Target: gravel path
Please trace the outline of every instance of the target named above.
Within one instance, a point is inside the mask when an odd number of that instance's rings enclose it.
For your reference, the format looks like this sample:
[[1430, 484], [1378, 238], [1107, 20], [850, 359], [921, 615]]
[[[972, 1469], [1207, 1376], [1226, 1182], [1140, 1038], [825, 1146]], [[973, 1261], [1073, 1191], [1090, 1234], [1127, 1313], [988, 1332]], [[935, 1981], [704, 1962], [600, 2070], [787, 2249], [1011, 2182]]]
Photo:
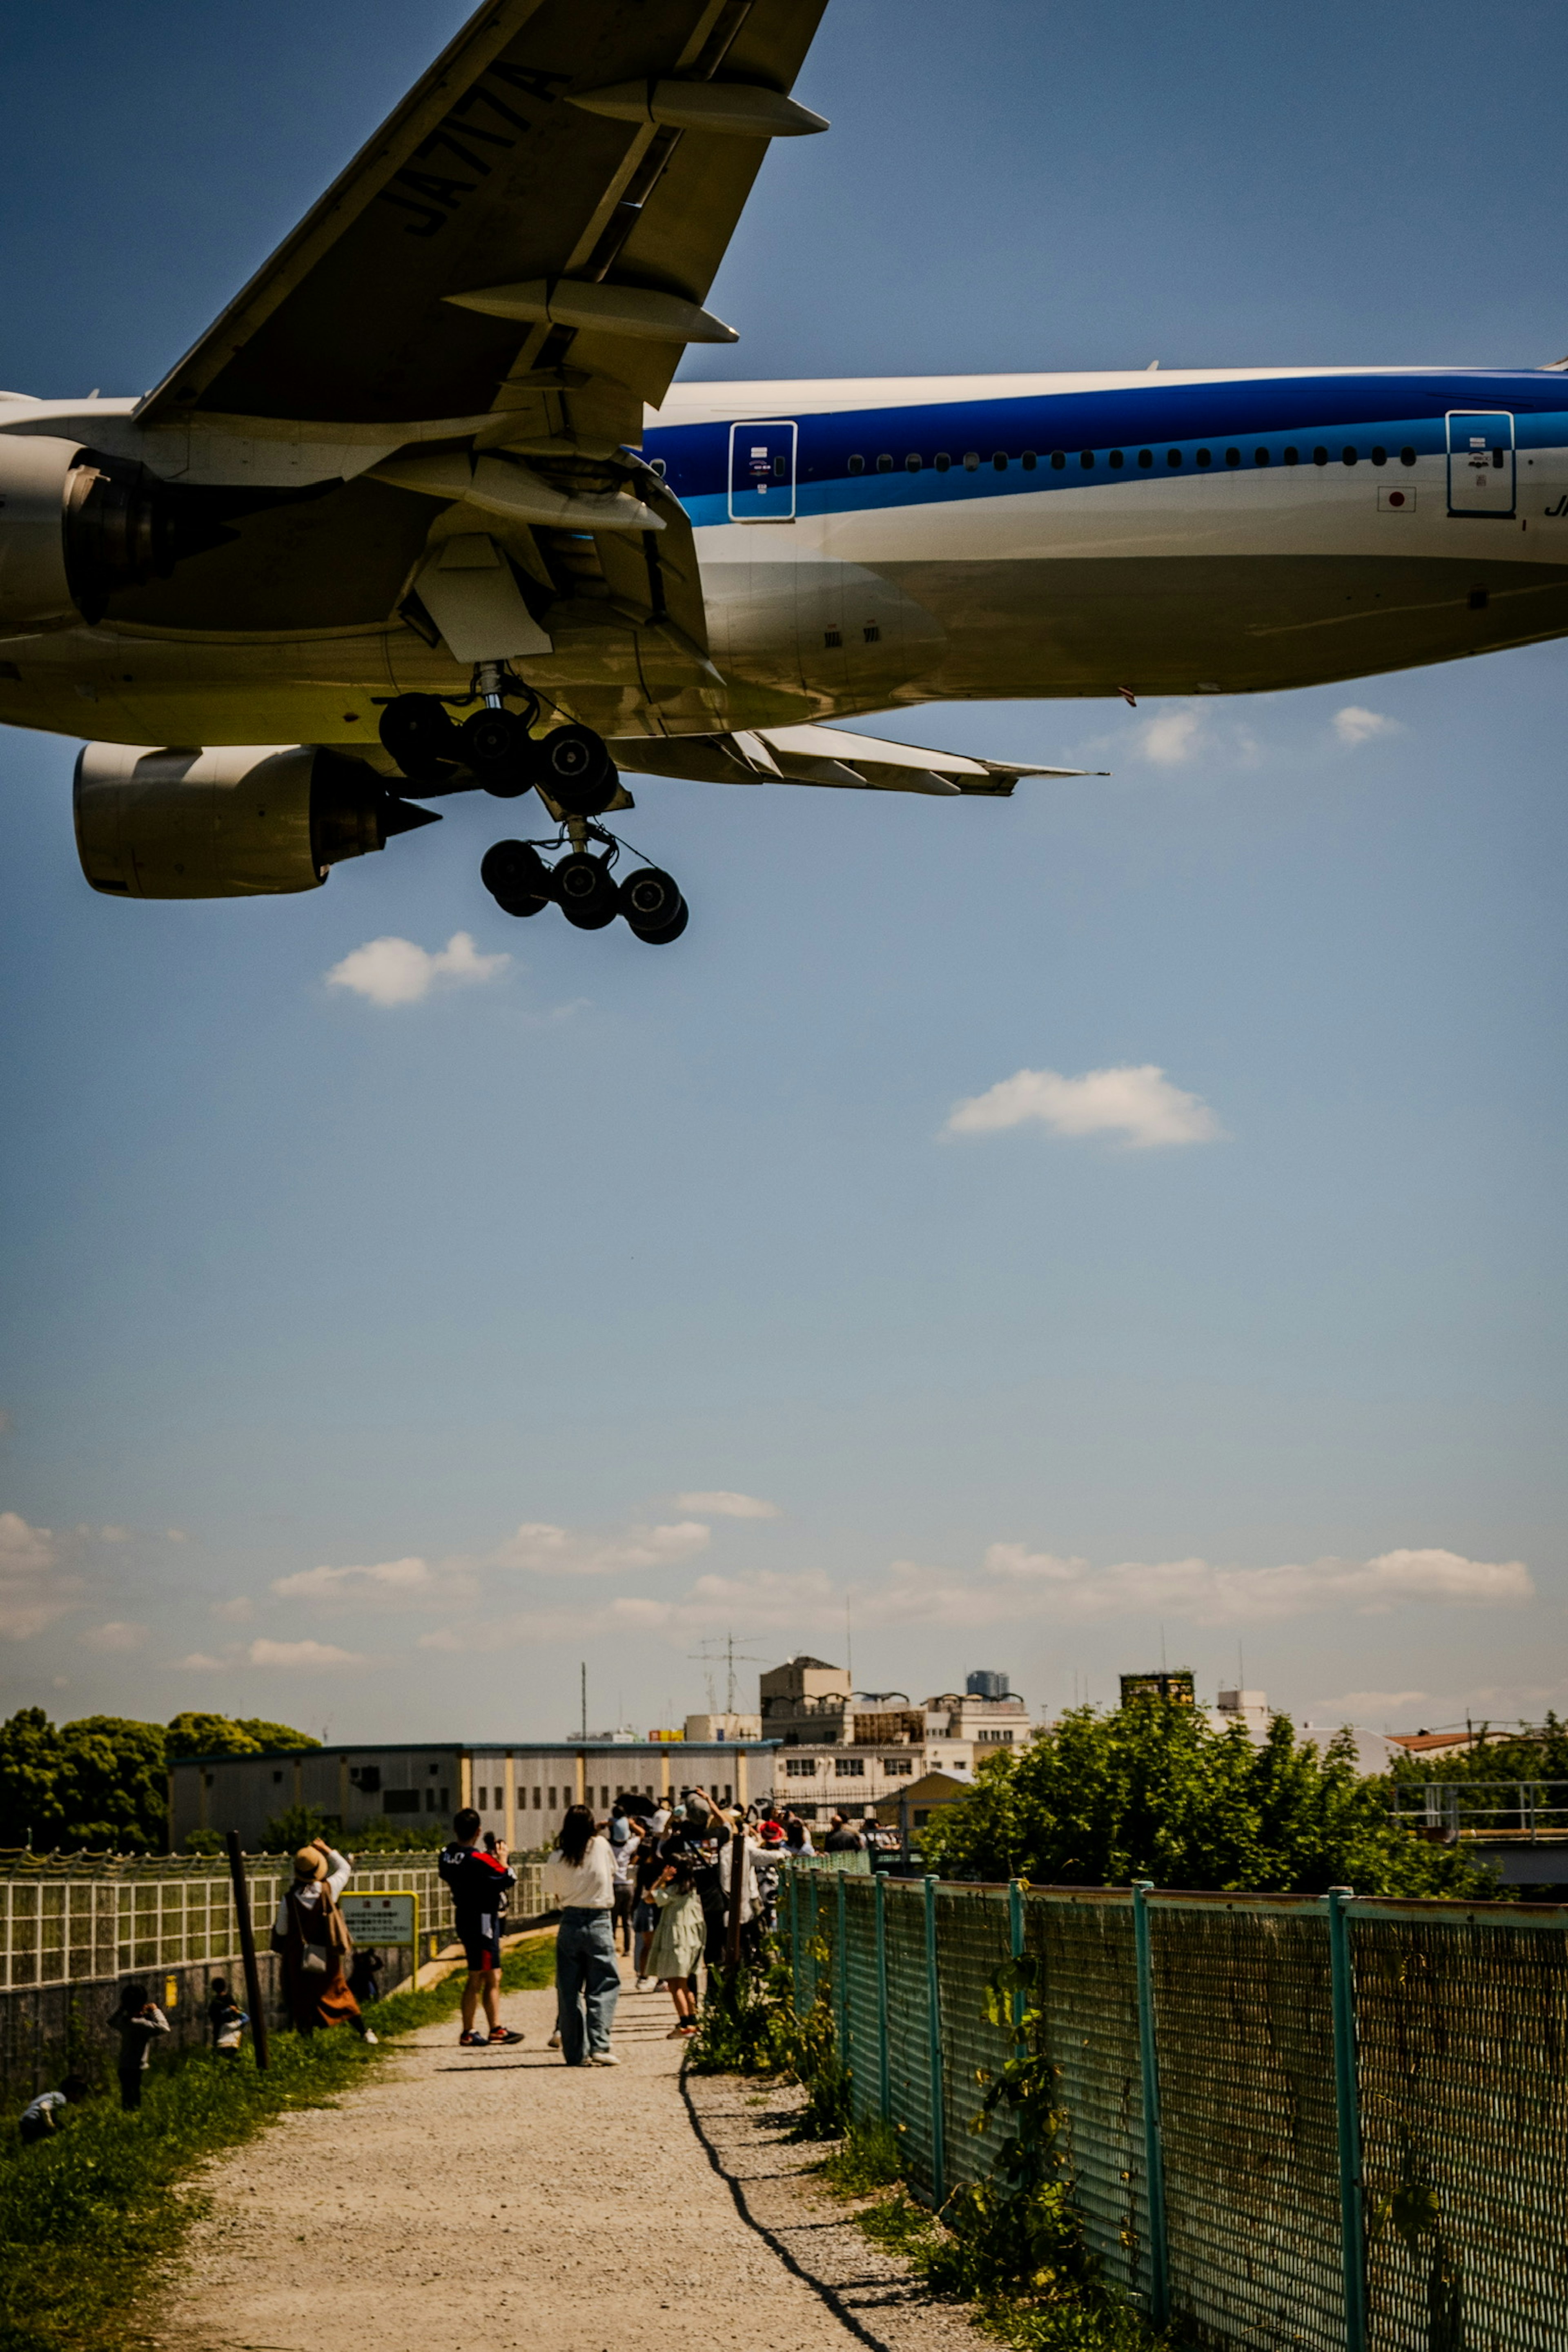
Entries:
[[553, 2025], [554, 1994], [545, 1990], [504, 1997], [502, 2017], [527, 2036], [522, 2048], [469, 2054], [458, 2049], [456, 2019], [416, 2033], [336, 2107], [288, 2113], [255, 2141], [207, 2165], [195, 2184], [212, 2201], [162, 2300], [152, 2339], [167, 2352], [320, 2352], [327, 2341], [404, 2352], [619, 2352], [629, 2337], [738, 2352], [843, 2352], [866, 2339], [745, 2223], [686, 2110], [678, 2079], [682, 2045], [666, 2039], [673, 2016], [663, 1993], [637, 1995], [626, 1988], [618, 2007], [616, 2069], [566, 2069], [544, 2045]]

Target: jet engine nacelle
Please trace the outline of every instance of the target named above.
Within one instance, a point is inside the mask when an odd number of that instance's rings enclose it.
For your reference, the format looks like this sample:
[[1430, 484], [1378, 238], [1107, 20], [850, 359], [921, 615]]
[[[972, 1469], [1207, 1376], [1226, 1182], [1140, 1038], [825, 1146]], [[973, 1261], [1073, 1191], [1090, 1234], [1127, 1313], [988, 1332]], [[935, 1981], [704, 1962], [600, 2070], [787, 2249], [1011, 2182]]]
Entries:
[[141, 465], [96, 454], [74, 441], [21, 433], [0, 434], [0, 633], [52, 629], [100, 619], [112, 593], [170, 574], [178, 557], [230, 535], [194, 511], [201, 496], [163, 482]]
[[294, 893], [320, 887], [335, 862], [382, 849], [391, 835], [438, 821], [435, 814], [398, 800], [363, 761], [311, 745], [164, 750], [95, 742], [83, 748], [75, 769], [74, 803], [79, 854], [85, 877], [99, 892], [140, 898], [195, 898]]

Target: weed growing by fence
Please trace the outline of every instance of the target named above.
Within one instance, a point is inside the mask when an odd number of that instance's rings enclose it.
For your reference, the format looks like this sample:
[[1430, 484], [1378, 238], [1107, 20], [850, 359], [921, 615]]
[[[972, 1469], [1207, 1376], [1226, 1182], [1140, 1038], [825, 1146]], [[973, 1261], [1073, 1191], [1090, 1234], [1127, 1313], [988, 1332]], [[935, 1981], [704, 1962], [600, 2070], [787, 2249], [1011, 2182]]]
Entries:
[[[203, 2050], [148, 2072], [141, 2110], [125, 2114], [103, 2096], [74, 2113], [58, 2137], [30, 2146], [0, 2140], [0, 2352], [116, 2352], [146, 2341], [132, 2313], [151, 2265], [173, 2255], [189, 2221], [203, 2210], [200, 2199], [177, 2196], [174, 2185], [202, 2158], [246, 2138], [281, 2113], [300, 2106], [331, 2105], [384, 2055], [388, 2040], [447, 2017], [458, 2004], [461, 1974], [433, 1989], [393, 1993], [370, 2011], [383, 2043], [372, 2049], [342, 2029], [310, 2037], [274, 2032], [269, 2072], [258, 2073], [249, 2051], [237, 2066]], [[553, 1974], [553, 1943], [542, 1938], [519, 1946], [503, 1961], [503, 1988], [515, 1990], [549, 1983]]]

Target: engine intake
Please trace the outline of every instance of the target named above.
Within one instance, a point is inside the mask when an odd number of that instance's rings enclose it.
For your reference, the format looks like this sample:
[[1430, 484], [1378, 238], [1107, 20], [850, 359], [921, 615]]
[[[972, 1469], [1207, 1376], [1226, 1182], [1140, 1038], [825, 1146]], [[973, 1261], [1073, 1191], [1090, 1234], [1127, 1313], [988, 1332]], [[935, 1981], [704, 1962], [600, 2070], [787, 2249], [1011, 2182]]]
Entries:
[[436, 814], [397, 799], [364, 762], [316, 745], [162, 750], [95, 742], [82, 749], [75, 772], [74, 804], [79, 855], [86, 879], [100, 893], [140, 898], [199, 898], [294, 893], [320, 887], [332, 864], [382, 849], [390, 836], [439, 821]]

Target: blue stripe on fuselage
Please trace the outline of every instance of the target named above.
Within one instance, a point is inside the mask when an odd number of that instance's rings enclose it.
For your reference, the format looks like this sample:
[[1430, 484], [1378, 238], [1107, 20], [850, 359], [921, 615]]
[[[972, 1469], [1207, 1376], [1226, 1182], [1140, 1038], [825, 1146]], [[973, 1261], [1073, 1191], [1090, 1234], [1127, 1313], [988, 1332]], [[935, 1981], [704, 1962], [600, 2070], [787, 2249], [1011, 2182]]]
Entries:
[[[1163, 478], [1194, 472], [1199, 448], [1209, 447], [1215, 471], [1226, 471], [1226, 446], [1239, 446], [1243, 470], [1257, 467], [1259, 448], [1277, 465], [1292, 444], [1307, 464], [1320, 445], [1336, 464], [1348, 446], [1365, 462], [1373, 445], [1441, 455], [1447, 447], [1446, 414], [1467, 408], [1511, 412], [1521, 449], [1568, 444], [1564, 379], [1556, 373], [1468, 371], [1462, 373], [1352, 374], [1158, 385], [812, 413], [798, 417], [796, 509], [802, 516]], [[728, 520], [729, 422], [652, 427], [644, 438], [647, 456], [664, 460], [670, 487], [699, 525]], [[952, 470], [939, 473], [931, 462], [940, 451], [952, 456]], [[980, 456], [978, 471], [963, 470], [966, 452]], [[866, 472], [850, 475], [849, 457], [862, 457]], [[875, 471], [883, 453], [893, 457], [893, 471]], [[1026, 450], [1038, 454], [1035, 470], [1022, 468]], [[920, 472], [905, 468], [910, 452], [923, 460]], [[1126, 457], [1120, 470], [1107, 462], [1115, 448]], [[769, 414], [787, 416], [787, 386], [784, 400]], [[1005, 471], [993, 466], [997, 452], [1009, 459]]]

